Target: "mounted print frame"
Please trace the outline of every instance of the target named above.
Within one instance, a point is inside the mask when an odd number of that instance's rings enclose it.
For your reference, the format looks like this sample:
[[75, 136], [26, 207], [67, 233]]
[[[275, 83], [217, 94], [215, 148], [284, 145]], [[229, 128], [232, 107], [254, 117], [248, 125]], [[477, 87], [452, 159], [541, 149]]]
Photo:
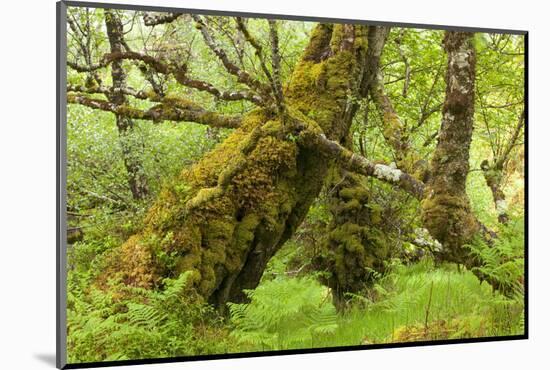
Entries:
[[75, 368], [370, 349], [528, 339], [528, 254], [527, 31], [400, 23], [86, 2], [57, 2], [57, 368]]

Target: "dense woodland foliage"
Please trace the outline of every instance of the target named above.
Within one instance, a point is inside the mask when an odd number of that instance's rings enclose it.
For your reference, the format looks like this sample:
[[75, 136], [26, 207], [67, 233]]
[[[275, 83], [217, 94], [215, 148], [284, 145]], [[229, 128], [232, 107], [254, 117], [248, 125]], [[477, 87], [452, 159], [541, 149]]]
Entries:
[[67, 144], [68, 292], [67, 305], [68, 361], [82, 362], [432, 340], [516, 335], [524, 333], [524, 38], [520, 35], [463, 32], [165, 13], [68, 8]]

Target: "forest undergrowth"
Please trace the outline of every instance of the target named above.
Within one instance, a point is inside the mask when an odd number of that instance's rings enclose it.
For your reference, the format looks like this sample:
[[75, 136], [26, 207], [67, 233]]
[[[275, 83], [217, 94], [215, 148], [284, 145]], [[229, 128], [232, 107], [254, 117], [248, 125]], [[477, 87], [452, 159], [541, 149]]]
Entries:
[[90, 287], [91, 271], [101, 271], [101, 257], [88, 261], [95, 269], [84, 263], [97, 245], [84, 242], [76, 243], [69, 260], [81, 267], [69, 271], [68, 324], [70, 360], [82, 362], [262, 351], [376, 344], [519, 335], [524, 332], [523, 267], [523, 218], [518, 218], [501, 227], [499, 239], [491, 247], [479, 240], [471, 246], [472, 253], [483, 261], [481, 270], [495, 278], [503, 286], [509, 287], [510, 294], [504, 295], [476, 277], [473, 272], [455, 264], [437, 264], [430, 255], [409, 263], [396, 259], [388, 262], [387, 272], [370, 288], [360, 294], [347, 294], [347, 308], [338, 312], [332, 302], [330, 289], [320, 283], [318, 273], [288, 271], [288, 258], [297, 245], [292, 241], [274, 257], [257, 289], [246, 292], [251, 302], [243, 304], [229, 304], [230, 317], [225, 317], [185, 288], [189, 273], [165, 280], [162, 292], [125, 287], [131, 300], [110, 293], [121, 289], [102, 291]]

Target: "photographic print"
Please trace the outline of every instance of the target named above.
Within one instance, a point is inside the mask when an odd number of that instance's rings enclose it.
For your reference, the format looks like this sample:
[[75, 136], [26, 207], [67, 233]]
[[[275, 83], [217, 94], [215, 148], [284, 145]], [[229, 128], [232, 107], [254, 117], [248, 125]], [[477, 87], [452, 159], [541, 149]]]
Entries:
[[79, 366], [339, 350], [526, 338], [526, 234], [526, 32], [476, 29], [185, 10], [67, 3], [60, 12], [62, 45], [60, 50], [61, 158], [61, 258], [60, 366]]

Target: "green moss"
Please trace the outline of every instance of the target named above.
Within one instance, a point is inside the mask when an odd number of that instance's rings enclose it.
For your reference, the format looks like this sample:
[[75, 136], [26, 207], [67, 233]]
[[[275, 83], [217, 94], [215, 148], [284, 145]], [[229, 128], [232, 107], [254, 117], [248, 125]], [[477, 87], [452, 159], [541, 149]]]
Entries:
[[[289, 117], [285, 117], [285, 124], [268, 110], [258, 109], [245, 115], [239, 128], [195, 165], [182, 171], [178, 178], [166, 184], [146, 217], [143, 231], [129, 240], [121, 252], [127, 259], [114, 259], [113, 266], [126, 272], [128, 282], [139, 278], [136, 271], [146, 271], [140, 286], [154, 287], [161, 277], [191, 271], [196, 278], [191, 285], [199, 295], [209, 299], [241, 270], [253, 248], [265, 248], [261, 252], [268, 258], [292, 235], [321, 189], [328, 165], [325, 161], [321, 161], [316, 153], [298, 145], [297, 140], [292, 140], [291, 125], [286, 124], [286, 118], [306, 123], [304, 138], [314, 139], [321, 133], [337, 138], [346, 136], [348, 129], [341, 124], [348, 101], [349, 93], [357, 79], [356, 66], [357, 50], [341, 50], [335, 44], [343, 38], [333, 33], [333, 25], [322, 25], [317, 27], [301, 61], [296, 68], [285, 93]], [[348, 243], [347, 264], [358, 253], [367, 233], [357, 228], [355, 239]], [[193, 103], [170, 96], [159, 109], [193, 108]], [[362, 209], [364, 194], [350, 200], [354, 210]], [[250, 281], [241, 282], [245, 286], [254, 286], [253, 276]], [[364, 27], [356, 27], [359, 35]], [[172, 266], [169, 271], [165, 271], [165, 266]], [[330, 46], [331, 38], [334, 50]]]
[[342, 199], [349, 200], [355, 199], [356, 200], [360, 203], [365, 203], [367, 202], [369, 198], [369, 194], [367, 190], [364, 186], [357, 186], [353, 187], [350, 187], [342, 189], [339, 193], [339, 194]]
[[[422, 212], [422, 221], [424, 225], [430, 232], [431, 236], [437, 240], [443, 245], [444, 249], [443, 255], [447, 260], [459, 262], [464, 262], [468, 252], [463, 247], [464, 244], [469, 242], [474, 235], [479, 231], [479, 224], [473, 215], [471, 211], [468, 198], [466, 196], [431, 193], [433, 194], [421, 202]], [[433, 189], [428, 189], [429, 193]]]
[[233, 237], [235, 249], [239, 251], [247, 250], [249, 244], [254, 237], [254, 231], [259, 223], [259, 219], [257, 215], [253, 213], [250, 213], [243, 217], [243, 218], [237, 225], [234, 231]]
[[315, 27], [311, 33], [309, 42], [306, 48], [302, 57], [302, 61], [319, 61], [327, 51], [327, 47], [332, 37], [333, 24], [319, 24]]
[[223, 190], [218, 187], [214, 187], [210, 188], [206, 188], [200, 189], [196, 195], [191, 199], [187, 203], [187, 208], [191, 211], [208, 202], [213, 200], [216, 197], [223, 195]]
[[332, 288], [335, 302], [342, 309], [342, 300], [347, 292], [358, 293], [372, 284], [378, 273], [382, 273], [385, 267], [384, 262], [388, 260], [391, 253], [390, 241], [386, 234], [379, 230], [373, 221], [375, 212], [380, 217], [377, 207], [369, 206], [370, 196], [367, 188], [362, 185], [358, 177], [348, 174], [343, 179], [338, 171], [334, 171], [329, 186], [332, 190], [333, 195], [330, 199], [330, 208], [333, 218], [328, 227], [328, 234], [321, 247], [322, 255], [318, 262], [321, 269], [330, 272], [330, 276], [326, 279], [326, 283]]
[[[355, 51], [342, 50], [333, 50], [341, 40], [342, 25], [335, 25], [335, 35], [331, 37], [330, 45], [324, 45], [323, 55], [331, 55], [324, 59], [303, 59], [295, 69], [292, 76], [292, 82], [286, 94], [291, 107], [299, 111], [318, 123], [325, 133], [332, 133], [336, 127], [337, 119], [342, 113], [342, 108], [345, 104], [355, 81], [350, 79], [355, 70], [356, 64]], [[357, 27], [357, 39], [361, 40], [360, 27]], [[356, 48], [363, 48], [362, 43], [357, 42]]]

